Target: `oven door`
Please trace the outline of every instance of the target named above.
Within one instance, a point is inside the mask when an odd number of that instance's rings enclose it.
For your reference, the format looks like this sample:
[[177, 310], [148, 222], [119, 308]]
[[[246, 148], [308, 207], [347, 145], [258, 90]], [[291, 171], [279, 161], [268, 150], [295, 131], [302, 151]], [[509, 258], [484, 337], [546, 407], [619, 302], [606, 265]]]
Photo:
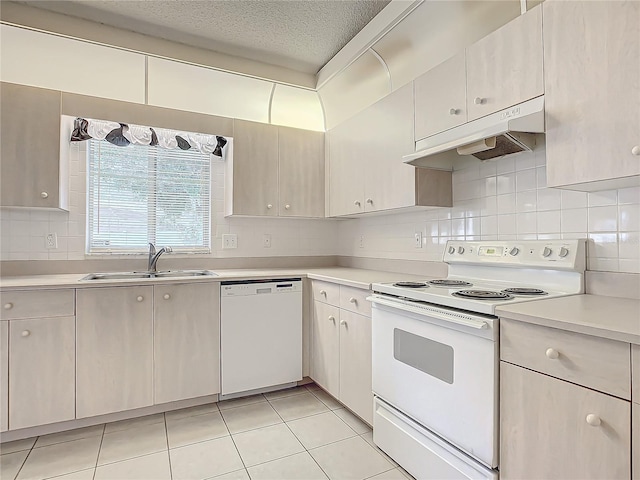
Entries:
[[373, 387], [374, 393], [408, 416], [491, 468], [497, 467], [498, 448], [497, 420], [498, 364], [498, 352], [496, 338], [497, 318], [463, 313], [408, 301], [374, 295], [370, 297], [373, 303], [372, 317]]

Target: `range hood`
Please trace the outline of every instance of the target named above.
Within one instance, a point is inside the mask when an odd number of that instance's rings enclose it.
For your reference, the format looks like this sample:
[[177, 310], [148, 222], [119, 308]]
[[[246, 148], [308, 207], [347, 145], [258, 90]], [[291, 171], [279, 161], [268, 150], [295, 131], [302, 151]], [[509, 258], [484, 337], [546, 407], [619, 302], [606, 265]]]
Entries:
[[535, 143], [535, 133], [544, 133], [544, 96], [540, 96], [517, 105], [466, 123], [440, 133], [427, 137], [416, 142], [415, 147], [416, 152], [403, 157], [404, 162], [415, 166], [451, 169], [451, 162], [460, 157], [471, 155], [482, 160], [486, 160], [524, 151], [531, 151]]

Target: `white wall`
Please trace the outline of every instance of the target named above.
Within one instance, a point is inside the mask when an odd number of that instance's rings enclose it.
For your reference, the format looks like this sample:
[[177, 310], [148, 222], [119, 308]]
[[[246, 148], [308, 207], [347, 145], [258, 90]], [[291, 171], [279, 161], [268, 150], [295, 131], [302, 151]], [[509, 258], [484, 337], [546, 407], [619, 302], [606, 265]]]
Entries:
[[[29, 209], [0, 209], [0, 260], [82, 260], [86, 258], [123, 258], [116, 256], [85, 256], [86, 214], [86, 142], [72, 143], [69, 162], [70, 182], [70, 212]], [[333, 255], [337, 250], [337, 220], [262, 219], [252, 218], [224, 218], [224, 161], [212, 160], [212, 253], [203, 257], [212, 258]], [[222, 236], [225, 232], [238, 234], [238, 249], [222, 250]], [[45, 249], [45, 237], [46, 233], [57, 233], [58, 249]], [[271, 235], [271, 248], [261, 246], [264, 233]]]
[[[481, 162], [453, 173], [454, 189], [454, 206], [406, 214], [377, 216], [339, 223], [339, 254], [349, 256], [436, 261], [441, 261], [445, 242], [449, 239], [463, 240], [588, 238], [588, 270], [640, 273], [640, 187], [591, 193], [546, 188], [545, 153], [543, 147], [532, 153], [525, 153], [493, 161]], [[414, 232], [422, 232], [424, 246], [419, 249], [414, 247]], [[360, 248], [360, 238], [364, 234], [364, 247]]]

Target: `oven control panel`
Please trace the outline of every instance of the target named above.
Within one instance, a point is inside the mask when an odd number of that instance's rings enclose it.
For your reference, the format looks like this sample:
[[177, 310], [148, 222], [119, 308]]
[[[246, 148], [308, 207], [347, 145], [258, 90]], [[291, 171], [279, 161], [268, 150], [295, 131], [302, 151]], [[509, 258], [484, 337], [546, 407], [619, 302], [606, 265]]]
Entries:
[[567, 270], [584, 270], [586, 265], [586, 239], [576, 240], [528, 240], [506, 241], [448, 241], [445, 248], [443, 261], [450, 264], [459, 263], [496, 265], [520, 267], [545, 268]]

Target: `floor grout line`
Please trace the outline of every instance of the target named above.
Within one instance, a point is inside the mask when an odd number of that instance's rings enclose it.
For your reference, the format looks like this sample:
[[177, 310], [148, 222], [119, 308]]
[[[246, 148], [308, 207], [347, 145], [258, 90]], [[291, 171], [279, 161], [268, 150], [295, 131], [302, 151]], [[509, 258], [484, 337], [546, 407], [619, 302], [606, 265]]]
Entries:
[[103, 442], [106, 429], [106, 422], [103, 426], [103, 429], [97, 456], [92, 479], [95, 480], [97, 469], [98, 464], [100, 456], [102, 445]]
[[165, 432], [167, 449], [167, 455], [168, 459], [169, 467], [170, 478], [173, 480], [173, 475], [172, 471], [171, 458], [169, 444], [169, 440], [168, 427], [167, 425], [166, 412], [163, 416], [165, 428]]
[[[29, 450], [25, 458], [20, 467], [16, 473], [13, 480], [17, 479], [17, 478], [25, 465], [35, 446], [39, 437], [40, 436], [36, 437], [33, 444]], [[19, 453], [17, 452], [11, 452], [14, 453]]]
[[221, 417], [223, 421], [231, 439], [238, 455], [248, 476], [250, 477], [244, 460], [241, 455], [234, 438], [233, 439], [233, 434], [231, 433], [227, 423], [224, 417], [221, 412]]

